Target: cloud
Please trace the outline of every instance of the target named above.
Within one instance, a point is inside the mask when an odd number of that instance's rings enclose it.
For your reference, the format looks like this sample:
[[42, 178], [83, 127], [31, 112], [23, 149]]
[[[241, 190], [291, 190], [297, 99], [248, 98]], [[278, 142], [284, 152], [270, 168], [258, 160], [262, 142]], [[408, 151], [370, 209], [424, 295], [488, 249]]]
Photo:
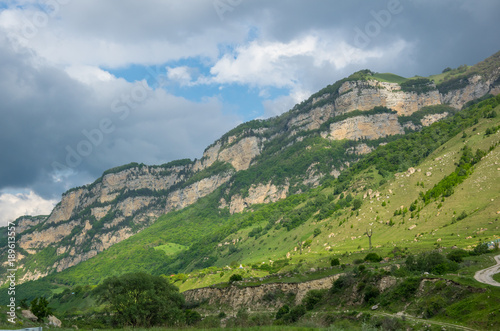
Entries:
[[204, 148], [241, 121], [238, 116], [223, 112], [223, 105], [218, 98], [204, 98], [198, 103], [168, 93], [161, 88], [153, 89], [146, 83], [147, 79], [131, 83], [120, 78], [116, 78], [101, 69], [89, 66], [76, 66], [63, 69], [40, 60], [32, 53], [15, 51], [5, 39], [0, 38], [0, 114], [9, 121], [0, 121], [0, 143], [2, 147], [2, 165], [0, 169], [0, 188], [24, 188], [28, 187], [44, 198], [49, 199], [57, 198], [62, 191], [91, 182], [101, 175], [105, 169], [135, 161], [151, 164], [159, 164], [176, 159], [201, 157]]
[[57, 202], [56, 200], [48, 200], [44, 199], [32, 191], [25, 193], [12, 194], [8, 193], [0, 194], [0, 226], [6, 226], [8, 222], [16, 219], [21, 216], [28, 215], [48, 215], [51, 211]]

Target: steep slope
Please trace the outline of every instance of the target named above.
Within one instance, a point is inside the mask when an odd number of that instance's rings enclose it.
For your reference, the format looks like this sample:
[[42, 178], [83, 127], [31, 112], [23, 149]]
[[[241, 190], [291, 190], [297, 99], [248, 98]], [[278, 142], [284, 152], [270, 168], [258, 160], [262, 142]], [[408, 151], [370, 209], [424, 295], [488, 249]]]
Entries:
[[[500, 66], [497, 55], [469, 69], [464, 75], [442, 80], [438, 85], [426, 78], [391, 81], [394, 77], [387, 74], [375, 74], [368, 70], [358, 72], [325, 88], [281, 116], [267, 120], [257, 120], [245, 123], [232, 130], [208, 147], [200, 160], [181, 160], [158, 166], [149, 166], [134, 163], [106, 171], [103, 176], [90, 185], [73, 189], [65, 193], [61, 201], [47, 218], [21, 218], [16, 221], [19, 247], [20, 281], [36, 279], [50, 273], [60, 271], [93, 257], [150, 226], [162, 215], [187, 207], [218, 191], [216, 202], [210, 200], [213, 213], [239, 213], [259, 204], [276, 202], [294, 194], [304, 192], [338, 176], [367, 153], [409, 131], [418, 130], [452, 114], [468, 102], [489, 93], [499, 93]], [[229, 223], [237, 227], [244, 221], [237, 214]], [[208, 235], [213, 224], [208, 222], [206, 227], [200, 226]], [[177, 243], [189, 247], [192, 242], [186, 241]], [[208, 260], [198, 266], [210, 265]], [[454, 108], [442, 104], [450, 103]]]
[[[498, 206], [496, 202], [500, 197], [500, 155], [498, 146], [500, 142], [500, 117], [492, 117], [500, 111], [500, 96], [466, 109], [451, 117], [380, 147], [365, 156], [336, 179], [332, 177], [320, 187], [301, 194], [296, 194], [274, 203], [255, 205], [246, 212], [230, 215], [228, 208], [220, 209], [217, 205], [229, 183], [185, 209], [164, 215], [148, 229], [114, 246], [90, 260], [66, 271], [49, 276], [50, 281], [63, 284], [74, 283], [93, 284], [110, 275], [135, 270], [144, 270], [158, 274], [184, 272], [213, 266], [222, 267], [233, 263], [255, 264], [255, 269], [270, 270], [259, 266], [275, 260], [274, 270], [300, 267], [300, 260], [313, 261], [320, 260], [332, 255], [368, 249], [367, 229], [373, 231], [372, 245], [386, 254], [395, 247], [409, 247], [413, 251], [424, 250], [440, 245], [471, 248], [481, 240], [492, 240], [498, 233]], [[462, 181], [430, 199], [424, 199], [427, 193], [442, 186], [443, 178], [453, 178], [464, 154], [464, 145], [472, 152], [471, 165]], [[166, 255], [160, 250], [170, 243], [182, 245], [185, 249], [172, 255]]]

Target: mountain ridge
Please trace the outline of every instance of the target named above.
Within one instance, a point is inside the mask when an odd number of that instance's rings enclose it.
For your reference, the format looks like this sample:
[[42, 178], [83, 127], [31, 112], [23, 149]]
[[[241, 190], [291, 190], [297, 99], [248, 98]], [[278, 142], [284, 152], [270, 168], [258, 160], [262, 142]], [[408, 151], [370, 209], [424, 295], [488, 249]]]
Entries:
[[[499, 53], [475, 66], [438, 83], [426, 78], [412, 78], [400, 83], [383, 81], [369, 70], [362, 70], [321, 90], [283, 115], [266, 120], [256, 120], [245, 123], [231, 130], [206, 148], [201, 159], [192, 161], [187, 159], [156, 166], [133, 163], [108, 170], [94, 183], [65, 192], [61, 201], [48, 217], [22, 217], [16, 220], [19, 246], [18, 259], [22, 264], [21, 282], [36, 279], [68, 268], [91, 258], [152, 225], [162, 215], [187, 207], [224, 186], [226, 191], [217, 203], [221, 212], [240, 213], [255, 204], [279, 201], [290, 195], [302, 192], [319, 185], [325, 178], [336, 177], [360, 158], [362, 153], [347, 153], [349, 149], [368, 152], [392, 136], [419, 129], [447, 116], [471, 101], [489, 94], [500, 94], [500, 74]], [[268, 164], [282, 152], [289, 149], [295, 145], [294, 156], [309, 150], [310, 162], [292, 163], [282, 176], [276, 164]], [[248, 170], [259, 166], [267, 171]], [[332, 141], [330, 145], [317, 139]], [[442, 108], [448, 103], [453, 108]], [[410, 119], [420, 114], [421, 119]]]

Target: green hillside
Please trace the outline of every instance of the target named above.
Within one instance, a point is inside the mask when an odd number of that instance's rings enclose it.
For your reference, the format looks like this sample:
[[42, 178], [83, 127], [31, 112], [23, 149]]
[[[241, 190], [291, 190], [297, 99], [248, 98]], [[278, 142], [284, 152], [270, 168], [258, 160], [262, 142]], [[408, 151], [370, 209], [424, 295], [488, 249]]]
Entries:
[[[423, 251], [439, 246], [449, 247], [453, 245], [468, 249], [473, 248], [480, 241], [498, 237], [496, 201], [500, 198], [500, 174], [495, 163], [500, 164], [498, 144], [500, 140], [498, 129], [500, 117], [493, 117], [492, 106], [499, 113], [500, 96], [472, 106], [419, 132], [408, 134], [377, 148], [341, 174], [339, 178], [323, 178], [321, 187], [302, 193], [297, 193], [279, 202], [254, 206], [248, 211], [231, 215], [227, 209], [218, 209], [218, 202], [231, 189], [224, 186], [196, 203], [182, 210], [166, 214], [148, 228], [91, 259], [47, 278], [52, 283], [68, 285], [98, 283], [108, 276], [141, 270], [156, 274], [186, 273], [210, 267], [220, 268], [233, 264], [258, 265], [269, 264], [269, 260], [280, 261], [283, 270], [297, 267], [297, 259], [303, 260], [303, 265], [327, 264], [332, 255], [344, 255], [343, 262], [353, 261], [349, 254], [368, 250], [368, 240], [365, 233], [370, 228], [373, 232], [372, 242], [375, 250], [385, 257], [395, 246], [406, 247], [413, 251]], [[487, 154], [470, 168], [470, 172], [464, 180], [453, 187], [453, 193], [424, 201], [422, 197], [443, 179], [456, 171], [456, 165], [462, 154], [465, 145], [475, 154], [479, 148]], [[311, 138], [284, 150], [284, 160], [296, 168], [307, 154], [298, 151], [310, 151], [311, 158], [319, 150], [331, 149], [333, 145]], [[257, 169], [244, 171], [241, 176], [254, 176], [261, 171]], [[276, 264], [272, 270], [262, 270], [275, 272], [280, 269]], [[414, 166], [415, 172], [410, 175], [407, 170]], [[288, 252], [292, 259], [285, 259]]]

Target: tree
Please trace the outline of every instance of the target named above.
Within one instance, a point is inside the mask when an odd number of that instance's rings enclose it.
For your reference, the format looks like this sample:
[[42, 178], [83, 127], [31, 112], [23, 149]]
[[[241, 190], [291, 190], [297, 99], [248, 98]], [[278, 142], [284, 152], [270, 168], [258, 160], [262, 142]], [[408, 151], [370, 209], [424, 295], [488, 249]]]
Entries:
[[38, 321], [43, 322], [44, 319], [53, 313], [51, 308], [47, 306], [49, 305], [49, 303], [47, 299], [43, 297], [39, 297], [31, 301], [30, 305], [30, 309], [33, 314], [38, 318]]
[[351, 209], [356, 210], [360, 208], [362, 204], [362, 200], [358, 198], [354, 200], [353, 201], [353, 208]]
[[372, 229], [368, 230], [365, 233], [367, 236], [369, 240], [369, 248], [371, 251], [372, 247], [371, 239], [372, 235]]
[[113, 321], [116, 325], [123, 326], [141, 326], [148, 327], [156, 325], [173, 325], [185, 316], [182, 313], [181, 307], [184, 303], [184, 298], [179, 292], [178, 288], [160, 276], [154, 276], [141, 272], [125, 274], [119, 277], [114, 276], [104, 280], [104, 282], [95, 289], [95, 293], [102, 303], [107, 303]]
[[315, 228], [313, 234], [314, 237], [317, 237], [320, 233], [321, 235], [321, 231], [320, 228]]
[[232, 274], [229, 280], [230, 283], [232, 283], [236, 281], [241, 281], [243, 279], [241, 275], [237, 274], [233, 274], [233, 276]]

